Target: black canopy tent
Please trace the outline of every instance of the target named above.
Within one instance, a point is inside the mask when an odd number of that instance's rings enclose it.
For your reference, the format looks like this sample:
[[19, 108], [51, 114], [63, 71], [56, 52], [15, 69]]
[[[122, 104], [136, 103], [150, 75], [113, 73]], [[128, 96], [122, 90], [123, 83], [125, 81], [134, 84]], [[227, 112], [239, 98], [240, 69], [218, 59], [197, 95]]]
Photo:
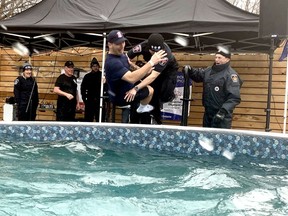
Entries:
[[[7, 31], [0, 28], [0, 43], [4, 45], [10, 45], [21, 37], [24, 44], [29, 45], [39, 51], [49, 49], [60, 49], [71, 46], [102, 46], [100, 38], [84, 33], [99, 33], [108, 32], [112, 29], [120, 29], [125, 33], [129, 40], [128, 48], [147, 38], [148, 34], [155, 32], [163, 33], [173, 51], [204, 52], [209, 52], [215, 49], [216, 44], [222, 43], [231, 45], [232, 49], [237, 52], [269, 52], [269, 41], [258, 38], [258, 29], [259, 17], [255, 15], [237, 8], [224, 0], [180, 0], [176, 1], [170, 0], [109, 0], [109, 4], [106, 0], [72, 0], [68, 1], [58, 0], [44, 0], [33, 7], [9, 19], [5, 20], [0, 23], [8, 28]], [[189, 46], [183, 47], [173, 41], [175, 35], [170, 33], [186, 33], [189, 39]], [[56, 44], [51, 44], [38, 36], [49, 33], [57, 39]], [[193, 37], [194, 34], [206, 32], [212, 33], [209, 35], [198, 37]], [[72, 38], [70, 33], [73, 33]]]
[[[215, 51], [215, 46], [220, 43], [230, 45], [233, 52], [260, 52], [269, 53], [270, 49], [270, 40], [258, 38], [258, 30], [259, 18], [258, 16], [239, 9], [224, 0], [134, 0], [91, 0], [71, 0], [67, 1], [59, 0], [44, 0], [29, 9], [9, 19], [0, 22], [0, 25], [8, 28], [0, 28], [0, 44], [7, 46], [11, 46], [14, 42], [19, 40], [31, 50], [36, 49], [40, 51], [49, 50], [60, 50], [67, 47], [77, 46], [102, 47], [104, 38], [104, 44], [103, 49], [105, 52], [105, 34], [114, 29], [121, 29], [129, 40], [127, 48], [131, 48], [134, 45], [147, 38], [150, 33], [157, 32], [162, 33], [165, 39], [173, 51], [199, 53]], [[189, 45], [184, 47], [174, 42], [175, 33], [184, 33], [189, 41]], [[43, 37], [46, 33], [56, 38], [56, 42], [52, 44], [46, 41]], [[209, 33], [201, 36], [195, 36], [200, 33]], [[267, 117], [267, 121], [271, 122]]]

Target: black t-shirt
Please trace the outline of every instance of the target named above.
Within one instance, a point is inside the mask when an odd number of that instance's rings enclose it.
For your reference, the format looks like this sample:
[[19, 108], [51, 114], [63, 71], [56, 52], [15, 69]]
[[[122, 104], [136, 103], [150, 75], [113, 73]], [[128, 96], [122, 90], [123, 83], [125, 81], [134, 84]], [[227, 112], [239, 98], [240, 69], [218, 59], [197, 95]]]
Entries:
[[[169, 47], [165, 42], [164, 44], [164, 50], [167, 54], [167, 55], [164, 60], [156, 65], [154, 70], [160, 73], [166, 69], [168, 67], [178, 67], [177, 61], [172, 53], [171, 49]], [[150, 52], [149, 51], [148, 41], [147, 40], [137, 45], [130, 50], [129, 50], [127, 54], [130, 59], [132, 59], [136, 57], [136, 56], [143, 55], [144, 60], [147, 62], [151, 59], [152, 56]]]
[[[68, 77], [67, 75], [63, 74], [61, 74], [57, 79], [55, 85], [55, 87], [59, 87], [61, 91], [71, 94], [74, 96], [74, 100], [76, 100], [77, 88], [77, 80], [75, 76]], [[59, 100], [66, 98], [65, 96], [60, 96], [59, 94], [58, 99], [61, 99]]]

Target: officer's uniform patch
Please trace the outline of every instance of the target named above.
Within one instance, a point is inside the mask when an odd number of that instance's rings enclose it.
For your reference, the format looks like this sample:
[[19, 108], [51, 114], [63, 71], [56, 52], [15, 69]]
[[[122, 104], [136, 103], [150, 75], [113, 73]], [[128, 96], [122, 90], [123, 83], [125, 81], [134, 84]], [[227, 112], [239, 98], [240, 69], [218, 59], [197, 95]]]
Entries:
[[134, 46], [132, 50], [133, 52], [134, 53], [141, 53], [142, 51], [142, 47], [139, 43], [139, 45], [136, 45], [135, 48]]
[[236, 74], [232, 74], [231, 77], [232, 81], [234, 82], [238, 82], [238, 76]]
[[14, 85], [17, 85], [19, 83], [19, 79], [17, 79], [14, 81]]
[[166, 58], [164, 58], [160, 63], [159, 61], [159, 65], [164, 66], [167, 64], [168, 60], [167, 56]]

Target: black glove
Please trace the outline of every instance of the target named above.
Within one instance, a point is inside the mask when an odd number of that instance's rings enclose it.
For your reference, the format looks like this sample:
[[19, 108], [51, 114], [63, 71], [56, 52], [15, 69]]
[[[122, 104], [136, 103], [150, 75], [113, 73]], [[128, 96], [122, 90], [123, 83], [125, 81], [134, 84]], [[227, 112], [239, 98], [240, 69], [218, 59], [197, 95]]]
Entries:
[[220, 109], [214, 117], [213, 120], [215, 124], [220, 124], [218, 123], [222, 122], [225, 117], [227, 113], [226, 110], [222, 109]]

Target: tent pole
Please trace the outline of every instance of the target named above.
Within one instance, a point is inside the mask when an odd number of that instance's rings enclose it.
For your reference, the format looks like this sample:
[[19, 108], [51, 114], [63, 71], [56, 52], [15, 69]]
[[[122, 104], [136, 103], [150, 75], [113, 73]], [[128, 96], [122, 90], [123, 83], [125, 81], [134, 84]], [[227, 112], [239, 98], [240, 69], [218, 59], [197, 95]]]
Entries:
[[102, 121], [102, 117], [103, 105], [103, 95], [104, 83], [103, 83], [105, 75], [103, 74], [105, 73], [104, 68], [105, 64], [106, 50], [106, 34], [104, 31], [103, 36], [103, 44], [102, 61], [102, 73], [101, 86], [100, 97], [100, 101], [99, 118], [99, 123], [103, 122]]
[[[288, 100], [287, 102], [288, 92], [288, 53], [287, 51], [286, 62], [286, 76], [285, 91], [285, 96], [284, 111], [284, 115], [283, 130], [283, 134], [287, 133], [286, 132], [287, 116], [287, 104]], [[288, 46], [285, 48], [288, 49]], [[287, 39], [288, 41], [288, 38]]]
[[190, 98], [189, 100], [190, 94], [190, 89], [189, 76], [188, 71], [189, 73], [189, 65], [185, 65], [183, 69], [184, 81], [183, 97], [184, 98], [180, 100], [184, 101], [182, 103], [182, 112], [181, 121], [180, 125], [183, 126], [187, 126], [188, 124], [188, 116], [189, 104]]
[[273, 67], [274, 49], [274, 41], [275, 39], [273, 35], [271, 38], [271, 42], [269, 56], [269, 72], [268, 89], [267, 103], [266, 114], [266, 126], [265, 130], [266, 132], [270, 132], [271, 131], [270, 126], [270, 121], [271, 109], [271, 105], [272, 87], [272, 83]]

